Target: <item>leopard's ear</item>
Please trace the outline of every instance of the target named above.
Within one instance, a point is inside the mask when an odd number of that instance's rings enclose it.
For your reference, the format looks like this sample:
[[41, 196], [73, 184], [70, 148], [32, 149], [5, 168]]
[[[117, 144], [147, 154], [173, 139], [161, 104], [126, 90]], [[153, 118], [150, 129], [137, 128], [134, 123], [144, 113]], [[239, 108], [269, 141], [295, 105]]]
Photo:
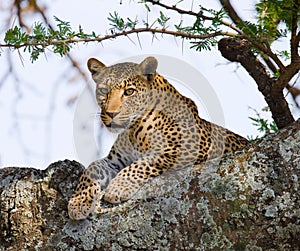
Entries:
[[106, 67], [103, 63], [98, 60], [94, 58], [90, 58], [87, 63], [87, 64], [89, 70], [92, 74], [93, 75], [98, 72], [99, 72], [104, 68]]
[[146, 57], [138, 66], [138, 68], [140, 72], [140, 74], [144, 76], [148, 81], [152, 81], [155, 76], [157, 67], [158, 66], [158, 62], [156, 58], [154, 57]]

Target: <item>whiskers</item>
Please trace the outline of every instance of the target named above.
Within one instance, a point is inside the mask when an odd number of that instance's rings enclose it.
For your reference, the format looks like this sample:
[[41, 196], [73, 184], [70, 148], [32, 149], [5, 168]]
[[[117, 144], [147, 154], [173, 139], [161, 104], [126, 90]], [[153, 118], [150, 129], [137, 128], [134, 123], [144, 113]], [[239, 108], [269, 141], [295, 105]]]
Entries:
[[141, 117], [143, 116], [140, 114], [134, 114], [129, 117], [130, 119], [130, 121], [132, 121]]
[[104, 124], [101, 117], [101, 111], [96, 111], [98, 112], [90, 113], [88, 119], [89, 117], [89, 121], [92, 120], [93, 120], [93, 122], [97, 124], [101, 127], [105, 126], [104, 125]]
[[112, 118], [107, 114], [104, 112], [100, 112], [100, 111], [95, 114], [96, 115], [95, 118], [97, 118], [97, 123], [99, 118], [100, 118], [101, 122], [101, 124], [104, 124], [111, 132], [113, 127], [114, 128], [118, 130], [121, 129], [125, 129], [129, 127], [132, 122], [143, 116], [142, 114], [132, 114], [129, 112], [121, 112], [114, 117]]

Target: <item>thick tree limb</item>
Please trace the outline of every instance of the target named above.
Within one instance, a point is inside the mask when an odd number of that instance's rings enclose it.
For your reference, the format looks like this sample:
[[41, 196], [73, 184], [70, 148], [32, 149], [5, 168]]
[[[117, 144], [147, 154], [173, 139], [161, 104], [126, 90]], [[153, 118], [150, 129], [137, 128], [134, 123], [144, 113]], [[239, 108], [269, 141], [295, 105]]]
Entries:
[[[259, 90], [263, 94], [272, 114], [272, 116], [278, 128], [282, 128], [294, 122], [294, 119], [291, 113], [283, 94], [283, 88], [285, 87], [281, 82], [288, 80], [288, 74], [282, 77], [277, 80], [271, 77], [265, 66], [261, 63], [250, 49], [250, 44], [247, 40], [243, 40], [236, 38], [224, 38], [219, 41], [218, 47], [223, 57], [233, 62], [239, 62], [256, 82]], [[289, 69], [285, 69], [288, 71]]]
[[99, 215], [94, 215], [83, 221], [74, 222], [67, 218], [67, 203], [84, 168], [76, 162], [66, 161], [54, 163], [44, 171], [27, 168], [5, 168], [0, 170], [0, 250], [154, 250], [297, 250], [300, 245], [300, 188], [299, 184], [300, 174], [300, 120], [287, 128], [256, 142], [243, 151], [196, 167], [172, 172], [155, 179], [147, 184], [133, 199], [114, 208], [109, 212]]

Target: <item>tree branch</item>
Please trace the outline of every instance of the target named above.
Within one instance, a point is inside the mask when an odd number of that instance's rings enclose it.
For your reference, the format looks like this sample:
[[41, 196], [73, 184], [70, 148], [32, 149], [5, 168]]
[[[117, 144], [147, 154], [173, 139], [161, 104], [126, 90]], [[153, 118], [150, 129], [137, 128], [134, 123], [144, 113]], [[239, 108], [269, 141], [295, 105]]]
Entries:
[[285, 66], [285, 70], [282, 72], [281, 73], [277, 81], [277, 83], [278, 87], [282, 89], [286, 87], [291, 79], [299, 72], [300, 68], [300, 61], [299, 59], [299, 63], [292, 63], [286, 67]]
[[[286, 101], [283, 94], [283, 89], [281, 85], [276, 81], [284, 81], [284, 79], [280, 80], [275, 80], [277, 79], [271, 77], [269, 72], [266, 69], [265, 65], [260, 62], [255, 55], [250, 49], [250, 42], [244, 39], [242, 40], [238, 38], [224, 38], [219, 41], [218, 47], [223, 57], [233, 62], [239, 62], [256, 82], [259, 90], [263, 94], [272, 114], [272, 116], [278, 128], [280, 129], [294, 122], [294, 119]], [[287, 72], [292, 73], [292, 69]], [[290, 75], [284, 75], [287, 77]]]
[[267, 55], [263, 54], [262, 53], [262, 57], [264, 61], [268, 67], [272, 72], [274, 74], [276, 73], [278, 69], [276, 67]]
[[156, 0], [147, 0], [145, 1], [154, 4], [152, 5], [157, 5], [164, 8], [164, 9], [171, 10], [175, 11], [180, 14], [186, 14], [186, 15], [198, 17], [203, 19], [204, 20], [213, 20], [213, 18], [205, 15], [202, 14], [204, 13], [199, 12], [197, 13], [190, 10], [184, 10], [179, 8], [175, 5], [169, 6], [171, 5], [168, 5]]
[[[273, 60], [277, 65], [280, 69], [280, 70], [284, 70], [284, 66], [280, 60], [277, 56], [277, 55], [273, 53], [269, 45], [269, 44], [266, 43], [261, 41], [259, 42], [249, 37], [244, 34], [244, 38], [245, 38], [251, 42], [255, 48], [259, 49], [259, 50], [273, 59]], [[224, 8], [227, 12], [229, 16], [236, 25], [240, 25], [244, 23], [244, 22], [237, 13], [231, 4], [230, 0], [220, 0], [220, 2]], [[262, 57], [264, 57], [263, 54]]]
[[285, 67], [284, 65], [276, 54], [274, 54], [269, 45], [264, 43], [265, 47], [262, 46], [254, 40], [253, 39], [249, 40], [255, 45], [255, 47], [266, 53], [277, 65], [279, 67], [280, 71], [284, 71]]
[[[223, 57], [227, 59], [232, 62], [238, 62], [242, 64], [254, 80], [260, 82], [262, 86], [266, 84], [270, 81], [271, 77], [270, 73], [267, 70], [264, 64], [262, 64], [250, 50], [251, 47], [250, 42], [245, 39], [224, 38], [219, 41], [218, 47]], [[265, 86], [260, 89], [265, 89]]]
[[[214, 19], [215, 18], [204, 15], [203, 14], [200, 10], [200, 12], [196, 12], [184, 10], [179, 8], [175, 5], [172, 6], [168, 5], [156, 0], [147, 0], [145, 1], [154, 4], [152, 5], [157, 5], [164, 8], [164, 9], [171, 10], [175, 11], [180, 14], [185, 14], [190, 16], [194, 16], [200, 18], [201, 18], [204, 20], [210, 20], [210, 21]], [[243, 33], [240, 29], [228, 22], [224, 20], [220, 19], [220, 23], [232, 29], [238, 33], [239, 35], [243, 35]]]
[[208, 34], [202, 35], [192, 34], [179, 31], [175, 31], [163, 29], [157, 29], [146, 27], [142, 28], [136, 28], [129, 30], [119, 32], [101, 37], [89, 38], [83, 38], [75, 39], [73, 38], [61, 40], [57, 39], [58, 40], [51, 40], [44, 42], [31, 42], [23, 43], [19, 45], [11, 44], [0, 44], [0, 47], [7, 47], [17, 49], [28, 46], [40, 46], [44, 48], [50, 45], [64, 44], [73, 43], [80, 43], [97, 42], [101, 42], [105, 40], [110, 40], [122, 36], [126, 36], [134, 33], [138, 33], [149, 32], [154, 34], [156, 33], [165, 34], [188, 39], [203, 39], [215, 37], [220, 36], [237, 36], [239, 35], [228, 32], [216, 32]]
[[227, 12], [232, 21], [237, 25], [242, 24], [243, 22], [243, 21], [232, 6], [230, 2], [230, 0], [220, 0], [221, 5], [222, 5]]
[[300, 107], [300, 106], [297, 101], [296, 98], [297, 100], [297, 98], [300, 94], [300, 89], [297, 88], [292, 85], [288, 84], [286, 87], [288, 90], [288, 94], [289, 92], [292, 96], [295, 103], [298, 108]]
[[27, 31], [28, 33], [30, 30], [30, 28], [25, 24], [23, 20], [22, 13], [21, 0], [15, 0], [13, 4], [15, 6], [16, 6], [17, 11], [17, 15], [20, 27], [24, 27]]
[[[269, 45], [265, 43], [261, 42], [261, 43], [252, 38], [247, 35], [241, 30], [234, 25], [224, 20], [220, 19], [219, 22], [224, 25], [232, 29], [238, 33], [238, 35], [233, 36], [235, 37], [240, 36], [238, 37], [244, 38], [251, 42], [252, 45], [259, 50], [270, 57], [277, 65], [280, 69], [280, 70], [284, 70], [284, 66], [276, 54], [273, 53]], [[202, 18], [204, 20], [213, 20], [213, 17], [211, 17], [204, 15], [200, 12], [196, 12], [184, 10], [179, 8], [175, 5], [171, 6], [165, 4], [159, 1], [153, 0], [147, 0], [145, 1], [154, 4], [152, 5], [157, 5], [164, 8], [168, 10], [173, 10], [179, 13], [180, 14], [184, 14]], [[232, 6], [229, 0], [220, 0], [220, 2], [230, 17], [236, 25], [244, 23], [243, 22], [243, 21], [239, 16]]]
[[282, 89], [288, 86], [290, 80], [299, 72], [300, 68], [300, 59], [298, 50], [299, 46], [299, 39], [297, 38], [298, 20], [298, 11], [300, 8], [300, 4], [299, 0], [294, 0], [294, 4], [292, 14], [292, 18], [291, 37], [290, 41], [291, 59], [291, 64], [281, 69], [280, 75], [277, 81], [276, 80], [276, 85], [278, 85], [278, 88]]
[[298, 49], [299, 48], [300, 32], [299, 32], [297, 36], [298, 22], [298, 14], [299, 16], [298, 10], [300, 10], [300, 1], [298, 0], [294, 0], [294, 4], [292, 13], [293, 13], [292, 19], [291, 38], [290, 42], [291, 52], [291, 63], [296, 63], [300, 64], [300, 59]]

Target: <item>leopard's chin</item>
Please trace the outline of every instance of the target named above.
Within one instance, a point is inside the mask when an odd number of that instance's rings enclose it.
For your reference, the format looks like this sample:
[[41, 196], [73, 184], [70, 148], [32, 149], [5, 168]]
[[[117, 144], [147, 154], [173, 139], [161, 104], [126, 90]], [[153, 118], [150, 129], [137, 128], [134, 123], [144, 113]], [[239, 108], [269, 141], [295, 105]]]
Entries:
[[129, 125], [130, 121], [126, 121], [121, 123], [117, 123], [113, 121], [111, 121], [111, 122], [107, 124], [105, 123], [104, 122], [105, 126], [109, 129], [108, 130], [114, 133], [119, 133], [126, 129]]

